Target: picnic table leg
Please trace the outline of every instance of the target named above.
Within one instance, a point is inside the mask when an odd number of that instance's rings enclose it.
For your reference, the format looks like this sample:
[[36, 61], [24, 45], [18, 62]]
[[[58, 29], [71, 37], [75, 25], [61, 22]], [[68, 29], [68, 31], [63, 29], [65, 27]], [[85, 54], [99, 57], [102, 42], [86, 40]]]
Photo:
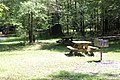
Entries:
[[75, 51], [71, 50], [70, 49], [69, 55], [72, 56], [75, 54], [73, 52]]
[[73, 50], [72, 49], [69, 53], [70, 56], [74, 56], [78, 54], [78, 51]]
[[89, 50], [91, 51], [85, 51], [85, 54], [89, 56], [94, 56], [93, 50]]
[[69, 54], [73, 54], [73, 52], [74, 51], [70, 50]]
[[91, 56], [94, 56], [93, 50], [92, 52], [91, 50], [89, 55]]

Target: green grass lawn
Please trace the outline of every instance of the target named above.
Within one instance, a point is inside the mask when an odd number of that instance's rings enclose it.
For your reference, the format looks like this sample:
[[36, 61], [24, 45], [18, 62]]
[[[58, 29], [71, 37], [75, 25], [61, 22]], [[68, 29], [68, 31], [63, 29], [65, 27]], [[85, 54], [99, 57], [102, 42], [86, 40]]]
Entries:
[[115, 44], [112, 42], [110, 43], [110, 47], [105, 49], [104, 50], [103, 56], [103, 60], [101, 63], [93, 62], [91, 61], [95, 61], [99, 60], [99, 52], [97, 52], [95, 53], [95, 57], [91, 57], [87, 56], [83, 57], [74, 56], [70, 57], [65, 56], [65, 53], [67, 53], [70, 51], [65, 46], [57, 44], [55, 39], [45, 40], [39, 40], [38, 44], [30, 45], [25, 46], [22, 41], [16, 40], [13, 38], [11, 38], [11, 39], [3, 41], [0, 42], [0, 80], [2, 79], [5, 80], [110, 80], [114, 79], [115, 80], [119, 80], [120, 76], [120, 59], [119, 61], [120, 55], [120, 46], [117, 42], [117, 44]]

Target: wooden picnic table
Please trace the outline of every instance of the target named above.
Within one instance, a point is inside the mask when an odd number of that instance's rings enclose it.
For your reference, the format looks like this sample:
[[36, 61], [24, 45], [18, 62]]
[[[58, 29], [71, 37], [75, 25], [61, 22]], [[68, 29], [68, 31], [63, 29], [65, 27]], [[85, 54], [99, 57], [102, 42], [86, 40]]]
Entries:
[[93, 43], [89, 41], [71, 41], [73, 42], [73, 46], [67, 46], [68, 49], [70, 49], [70, 53], [68, 54], [72, 54], [80, 52], [91, 55], [92, 56], [94, 56], [93, 51], [93, 49], [97, 49], [95, 48], [97, 47], [89, 46], [89, 44]]
[[63, 36], [65, 37], [61, 37], [61, 39], [55, 42], [60, 43], [66, 45], [72, 45], [73, 37], [71, 36]]
[[92, 42], [88, 41], [71, 41], [74, 43], [73, 46], [75, 48], [76, 48], [81, 51], [81, 48], [84, 52], [88, 47], [88, 45]]
[[90, 46], [90, 44], [93, 42], [87, 41], [72, 41], [73, 45], [74, 46], [67, 46], [67, 48], [71, 51], [68, 53], [74, 55], [76, 53], [81, 52], [86, 54], [90, 56], [94, 56], [94, 53], [93, 52], [97, 50], [100, 50], [100, 60], [98, 61], [102, 61], [102, 48], [104, 48], [109, 47], [108, 40], [105, 40], [96, 38], [94, 41], [94, 46]]

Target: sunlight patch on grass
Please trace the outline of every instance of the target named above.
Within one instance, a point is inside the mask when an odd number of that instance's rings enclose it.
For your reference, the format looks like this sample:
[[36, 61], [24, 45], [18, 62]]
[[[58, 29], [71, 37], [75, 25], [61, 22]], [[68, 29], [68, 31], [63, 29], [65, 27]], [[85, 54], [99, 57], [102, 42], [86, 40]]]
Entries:
[[46, 43], [56, 43], [57, 40], [60, 40], [58, 39], [52, 39], [48, 40], [39, 40], [39, 42]]
[[15, 41], [13, 42], [4, 42], [0, 43], [1, 44], [16, 44], [24, 42], [22, 41]]

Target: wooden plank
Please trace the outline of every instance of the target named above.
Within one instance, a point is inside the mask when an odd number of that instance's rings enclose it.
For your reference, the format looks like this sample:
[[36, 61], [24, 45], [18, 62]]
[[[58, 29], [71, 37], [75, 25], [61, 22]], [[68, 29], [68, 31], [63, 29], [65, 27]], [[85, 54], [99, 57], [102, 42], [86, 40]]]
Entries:
[[98, 47], [90, 46], [88, 46], [88, 48], [93, 49], [100, 49]]
[[92, 42], [88, 41], [72, 41], [73, 43], [78, 44], [90, 44]]
[[78, 49], [71, 46], [67, 46], [68, 49], [73, 50], [78, 50]]

